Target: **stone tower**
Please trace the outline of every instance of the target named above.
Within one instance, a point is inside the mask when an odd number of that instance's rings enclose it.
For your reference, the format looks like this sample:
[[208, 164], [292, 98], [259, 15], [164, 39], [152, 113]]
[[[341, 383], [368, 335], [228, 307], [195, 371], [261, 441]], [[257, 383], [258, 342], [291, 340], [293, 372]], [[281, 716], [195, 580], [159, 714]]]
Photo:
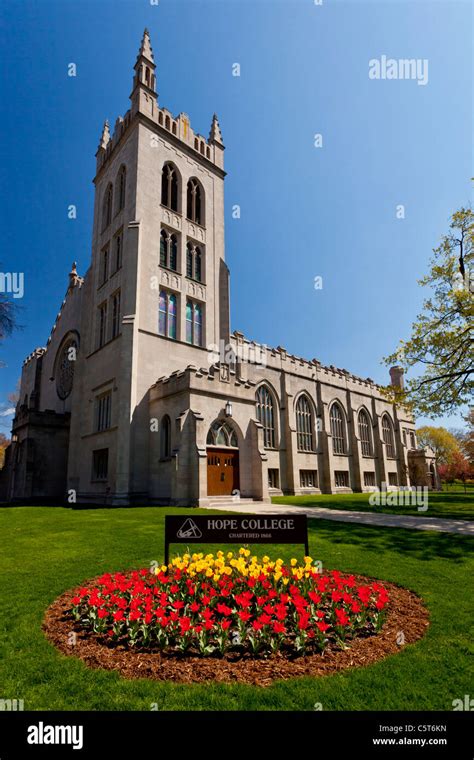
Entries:
[[96, 155], [95, 195], [91, 266], [86, 277], [86, 304], [81, 329], [81, 356], [77, 367], [71, 425], [71, 447], [68, 472], [68, 487], [76, 490], [80, 501], [101, 497], [118, 504], [142, 499], [148, 491], [148, 449], [143, 431], [149, 428], [148, 391], [158, 378], [191, 365], [208, 366], [208, 346], [229, 341], [229, 275], [224, 256], [224, 147], [217, 116], [213, 116], [208, 140], [192, 129], [189, 118], [184, 112], [175, 117], [158, 103], [155, 62], [149, 34], [145, 29], [136, 61], [129, 111], [116, 119], [113, 134], [105, 121]]

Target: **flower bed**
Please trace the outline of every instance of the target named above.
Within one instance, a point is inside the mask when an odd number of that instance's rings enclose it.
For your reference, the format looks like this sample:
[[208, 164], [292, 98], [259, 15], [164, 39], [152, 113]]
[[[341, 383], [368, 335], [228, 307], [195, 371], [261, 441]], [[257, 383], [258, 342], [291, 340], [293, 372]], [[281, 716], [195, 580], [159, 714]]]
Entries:
[[240, 548], [239, 553], [193, 554], [174, 559], [170, 565], [157, 568], [154, 572], [144, 569], [127, 574], [104, 574], [92, 586], [80, 588], [72, 599], [71, 612], [78, 626], [115, 642], [135, 648], [158, 648], [162, 654], [191, 653], [206, 656], [236, 651], [254, 656], [280, 653], [290, 656], [323, 652], [329, 644], [343, 649], [351, 639], [379, 632], [385, 620], [389, 598], [386, 588], [378, 582], [359, 583], [354, 576], [344, 576], [337, 571], [319, 574], [310, 557], [305, 557], [302, 566], [293, 558], [289, 565], [263, 557], [261, 562], [246, 549]]

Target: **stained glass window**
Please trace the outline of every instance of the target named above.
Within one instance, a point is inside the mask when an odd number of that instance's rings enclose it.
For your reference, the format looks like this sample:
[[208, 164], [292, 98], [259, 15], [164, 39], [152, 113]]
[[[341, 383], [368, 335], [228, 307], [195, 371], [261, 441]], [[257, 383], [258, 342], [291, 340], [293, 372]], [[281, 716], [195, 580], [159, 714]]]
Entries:
[[230, 447], [238, 447], [238, 441], [237, 436], [233, 428], [226, 422], [216, 420], [210, 427], [207, 438], [207, 445], [211, 445]]
[[160, 291], [159, 300], [159, 327], [158, 331], [160, 335], [167, 336], [167, 307], [168, 309], [167, 295], [166, 291]]
[[193, 339], [193, 308], [192, 303], [188, 300], [186, 304], [186, 341], [192, 345]]
[[168, 337], [176, 339], [177, 331], [177, 299], [175, 295], [171, 294], [168, 299]]
[[191, 344], [201, 346], [203, 334], [202, 326], [203, 316], [202, 306], [190, 300], [187, 300], [186, 305], [186, 341]]

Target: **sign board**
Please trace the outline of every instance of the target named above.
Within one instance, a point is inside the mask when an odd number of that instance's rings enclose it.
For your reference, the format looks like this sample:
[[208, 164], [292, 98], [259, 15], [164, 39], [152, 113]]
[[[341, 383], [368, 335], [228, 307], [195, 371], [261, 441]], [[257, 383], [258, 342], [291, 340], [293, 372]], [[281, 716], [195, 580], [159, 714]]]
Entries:
[[309, 555], [307, 524], [306, 515], [283, 515], [279, 514], [251, 515], [192, 515], [184, 514], [180, 516], [165, 516], [165, 564], [169, 564], [169, 545], [173, 543], [198, 544], [270, 544], [304, 544], [306, 555]]

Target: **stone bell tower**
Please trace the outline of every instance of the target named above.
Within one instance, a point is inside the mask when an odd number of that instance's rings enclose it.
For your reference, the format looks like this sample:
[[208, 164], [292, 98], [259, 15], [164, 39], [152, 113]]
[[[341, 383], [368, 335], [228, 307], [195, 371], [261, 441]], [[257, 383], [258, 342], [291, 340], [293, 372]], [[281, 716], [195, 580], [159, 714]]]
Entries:
[[88, 301], [83, 326], [84, 367], [77, 375], [84, 388], [72, 424], [74, 439], [84, 441], [81, 452], [75, 452], [69, 480], [80, 494], [92, 499], [105, 494], [112, 504], [128, 503], [145, 497], [148, 491], [149, 455], [146, 432], [149, 428], [148, 392], [158, 378], [184, 369], [191, 364], [201, 368], [209, 365], [210, 347], [230, 341], [229, 294], [229, 272], [224, 259], [224, 145], [217, 115], [213, 115], [208, 139], [193, 129], [185, 111], [175, 115], [158, 103], [155, 57], [148, 32], [145, 28], [134, 67], [129, 111], [115, 120], [113, 132], [105, 120], [96, 154], [95, 198], [91, 264], [87, 284]]

